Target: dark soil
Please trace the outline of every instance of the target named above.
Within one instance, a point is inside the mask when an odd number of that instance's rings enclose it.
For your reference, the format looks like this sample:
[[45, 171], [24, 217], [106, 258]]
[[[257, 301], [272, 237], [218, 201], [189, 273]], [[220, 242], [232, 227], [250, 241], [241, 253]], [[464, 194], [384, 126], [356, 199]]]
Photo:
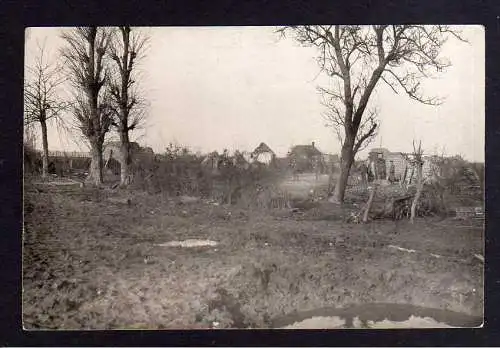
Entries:
[[[25, 220], [23, 266], [23, 320], [25, 329], [146, 329], [250, 327], [262, 328], [277, 325], [274, 319], [293, 313], [333, 306], [338, 307], [379, 302], [415, 305], [479, 316], [483, 314], [483, 264], [473, 254], [483, 255], [483, 226], [480, 222], [420, 217], [413, 226], [407, 221], [374, 221], [368, 224], [346, 224], [334, 207], [317, 209], [313, 218], [287, 211], [252, 211], [213, 205], [203, 201], [186, 204], [160, 195], [114, 190], [52, 187], [41, 192], [27, 189], [25, 193]], [[187, 248], [160, 247], [156, 244], [190, 238], [214, 240], [221, 244], [215, 247]], [[131, 198], [131, 204], [120, 204], [125, 198]], [[409, 252], [394, 247], [415, 250]]]

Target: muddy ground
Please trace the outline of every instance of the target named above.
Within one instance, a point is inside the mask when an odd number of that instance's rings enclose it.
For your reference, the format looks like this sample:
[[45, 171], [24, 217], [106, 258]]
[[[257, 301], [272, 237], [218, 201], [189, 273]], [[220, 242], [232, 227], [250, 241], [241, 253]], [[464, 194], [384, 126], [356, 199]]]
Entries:
[[[128, 329], [259, 328], [279, 327], [289, 324], [280, 318], [325, 307], [346, 307], [359, 304], [388, 303], [407, 304], [483, 316], [483, 264], [474, 254], [483, 255], [483, 222], [436, 218], [419, 218], [413, 226], [407, 221], [375, 221], [368, 224], [345, 223], [341, 213], [335, 214], [336, 206], [325, 203], [312, 214], [283, 210], [253, 211], [214, 205], [204, 200], [183, 203], [180, 199], [120, 190], [54, 186], [40, 191], [25, 189], [25, 220], [23, 266], [23, 320], [25, 329]], [[193, 248], [158, 246], [163, 243], [191, 238], [216, 241], [219, 245]], [[123, 199], [131, 197], [130, 205]]]

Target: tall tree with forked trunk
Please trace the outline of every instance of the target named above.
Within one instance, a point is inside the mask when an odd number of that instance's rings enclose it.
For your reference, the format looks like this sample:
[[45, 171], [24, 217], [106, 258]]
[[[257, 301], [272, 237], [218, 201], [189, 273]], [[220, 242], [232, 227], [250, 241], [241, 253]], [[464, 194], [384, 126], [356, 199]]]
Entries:
[[90, 145], [91, 155], [90, 178], [95, 185], [100, 185], [103, 181], [103, 145], [106, 134], [110, 128], [112, 120], [112, 111], [109, 98], [105, 88], [108, 72], [108, 63], [106, 53], [109, 48], [111, 32], [108, 28], [94, 27], [78, 27], [63, 32], [62, 37], [67, 45], [60, 50], [65, 61], [71, 81], [75, 90], [75, 103], [73, 107], [73, 113], [78, 126]]
[[443, 46], [449, 36], [465, 42], [459, 32], [448, 26], [400, 25], [347, 26], [343, 25], [318, 25], [288, 27], [278, 29], [283, 35], [290, 30], [300, 43], [316, 47], [319, 52], [318, 61], [321, 69], [330, 79], [330, 85], [326, 88], [319, 88], [328, 111], [326, 116], [341, 137], [341, 167], [331, 202], [343, 203], [350, 170], [354, 162], [355, 155], [372, 140], [378, 129], [378, 124], [375, 109], [369, 107], [370, 98], [380, 80], [388, 85], [396, 94], [402, 91], [412, 99], [428, 105], [438, 105], [443, 101], [438, 98], [425, 96], [422, 90], [421, 81], [450, 66], [450, 62], [440, 54]]
[[121, 185], [126, 186], [130, 184], [132, 180], [131, 166], [132, 160], [132, 156], [130, 146], [130, 132], [137, 128], [143, 120], [145, 115], [145, 103], [137, 87], [137, 63], [144, 55], [148, 41], [148, 37], [137, 29], [129, 26], [121, 26], [114, 33], [109, 54], [114, 63], [111, 71], [109, 83], [113, 107], [115, 111], [115, 119], [113, 123], [119, 133], [120, 141], [120, 153], [119, 158], [121, 166]]

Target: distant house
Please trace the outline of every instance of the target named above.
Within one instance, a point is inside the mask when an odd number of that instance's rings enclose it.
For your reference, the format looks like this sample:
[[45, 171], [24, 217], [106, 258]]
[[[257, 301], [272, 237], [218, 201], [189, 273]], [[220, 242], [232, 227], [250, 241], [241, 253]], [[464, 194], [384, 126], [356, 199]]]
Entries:
[[397, 180], [405, 176], [405, 171], [407, 176], [411, 175], [412, 171], [411, 172], [412, 167], [405, 154], [401, 152], [392, 152], [385, 148], [373, 148], [369, 153], [368, 157], [369, 167], [369, 171], [379, 179], [387, 179], [390, 173], [391, 161], [394, 165], [394, 173]]
[[386, 162], [385, 164], [386, 166], [386, 173], [389, 174], [390, 172], [391, 160], [394, 165], [394, 173], [396, 178], [402, 178], [406, 169], [407, 168], [411, 165], [408, 161], [404, 153], [398, 152], [387, 152], [384, 158]]
[[[384, 179], [389, 175], [391, 162], [394, 164], [395, 174], [396, 180], [405, 177], [405, 171], [407, 180], [416, 180], [416, 171], [413, 167], [413, 164], [408, 159], [412, 157], [410, 153], [396, 152], [392, 152], [384, 148], [373, 148], [369, 154], [369, 160], [372, 171], [375, 164], [383, 166], [383, 168], [378, 168], [380, 173], [384, 173]], [[439, 170], [437, 163], [437, 156], [423, 156], [423, 160], [424, 162], [422, 170], [424, 179], [428, 179]]]
[[315, 156], [322, 156], [323, 154], [316, 148], [315, 143], [316, 142], [313, 142], [309, 145], [297, 145], [293, 147], [290, 151], [290, 154], [296, 156], [297, 158], [310, 159], [314, 157]]
[[288, 155], [290, 158], [294, 159], [297, 169], [304, 171], [313, 170], [314, 164], [318, 159], [321, 161], [323, 160], [323, 153], [317, 149], [314, 142], [309, 145], [297, 145], [292, 147]]
[[261, 163], [266, 165], [270, 165], [275, 160], [276, 156], [275, 154], [269, 146], [263, 142], [261, 142], [257, 148], [251, 153], [251, 158], [256, 162]]
[[369, 153], [369, 158], [385, 158], [390, 152], [388, 149], [384, 148], [373, 148]]

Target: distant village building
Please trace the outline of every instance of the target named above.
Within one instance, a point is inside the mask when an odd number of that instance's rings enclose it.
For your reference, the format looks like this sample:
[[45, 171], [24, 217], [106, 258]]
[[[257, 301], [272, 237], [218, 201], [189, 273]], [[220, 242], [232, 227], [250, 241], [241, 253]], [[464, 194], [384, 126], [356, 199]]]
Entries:
[[[416, 171], [412, 163], [408, 160], [412, 157], [411, 153], [397, 152], [392, 152], [385, 148], [373, 148], [368, 155], [369, 169], [373, 174], [375, 170], [378, 175], [377, 179], [388, 179], [391, 167], [391, 162], [394, 166], [394, 172], [396, 180], [399, 180], [406, 176], [407, 181], [414, 181], [416, 178]], [[438, 156], [423, 156], [424, 163], [422, 169], [424, 180], [430, 179], [434, 174], [438, 174], [440, 170], [438, 163]]]
[[394, 174], [396, 179], [399, 179], [403, 177], [405, 172], [406, 168], [410, 166], [410, 164], [406, 158], [404, 153], [398, 152], [387, 152], [383, 158], [386, 162], [385, 163], [387, 176], [390, 174], [391, 161], [394, 166]]
[[314, 141], [309, 145], [297, 145], [291, 148], [288, 157], [292, 159], [295, 163], [296, 169], [300, 171], [313, 171], [315, 166], [319, 162], [323, 168], [323, 154], [320, 150], [316, 148]]
[[256, 162], [268, 165], [272, 164], [276, 157], [275, 153], [274, 152], [268, 145], [263, 142], [261, 142], [257, 148], [251, 153], [251, 158]]
[[368, 159], [368, 171], [369, 175], [368, 176], [370, 180], [386, 179], [387, 175], [389, 171], [387, 167], [386, 159], [389, 153], [389, 150], [382, 148], [374, 148], [369, 152]]

